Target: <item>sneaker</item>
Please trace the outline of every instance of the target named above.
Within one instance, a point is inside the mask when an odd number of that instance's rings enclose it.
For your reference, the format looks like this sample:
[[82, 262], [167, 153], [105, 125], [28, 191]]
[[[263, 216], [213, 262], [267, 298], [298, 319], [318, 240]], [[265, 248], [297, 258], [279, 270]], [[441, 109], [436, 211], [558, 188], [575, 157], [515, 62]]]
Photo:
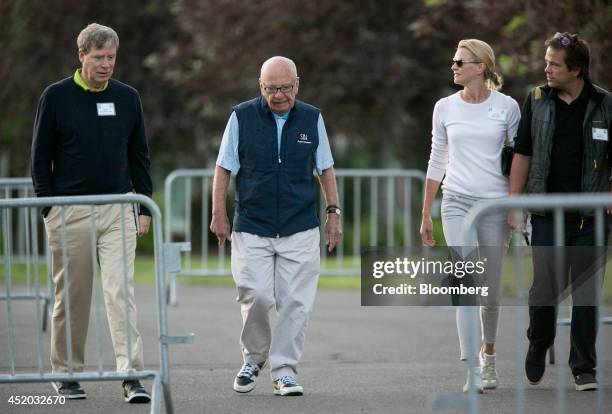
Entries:
[[280, 378], [273, 381], [274, 394], [284, 396], [299, 396], [303, 395], [303, 387], [298, 384], [295, 379], [291, 376], [284, 376]]
[[[482, 394], [484, 391], [482, 376], [482, 373], [480, 367], [475, 367], [474, 376], [474, 384], [477, 393]], [[470, 380], [470, 371], [468, 370], [466, 383], [465, 383], [463, 387], [463, 391], [464, 393], [468, 393], [471, 387], [469, 386], [471, 385]]]
[[241, 369], [236, 377], [233, 385], [233, 389], [237, 392], [242, 393], [246, 393], [252, 391], [255, 387], [255, 380], [261, 370], [265, 364], [265, 361], [257, 364], [255, 364], [248, 362], [244, 363]]
[[130, 403], [150, 403], [151, 397], [142, 384], [137, 380], [127, 380], [122, 382], [124, 401]]
[[497, 373], [495, 365], [496, 355], [494, 354], [488, 354], [483, 351], [482, 350], [479, 356], [482, 372], [482, 380], [484, 389], [496, 389], [498, 384]]
[[579, 375], [575, 376], [575, 382], [576, 390], [579, 391], [595, 390], [599, 387], [596, 379], [594, 375], [590, 373], [579, 374]]
[[532, 344], [530, 344], [526, 355], [525, 364], [525, 369], [526, 375], [528, 380], [531, 385], [537, 385], [541, 380], [544, 374], [546, 363], [546, 349], [539, 349]]
[[78, 382], [51, 382], [52, 385], [58, 395], [63, 396], [67, 399], [86, 399], [87, 395]]

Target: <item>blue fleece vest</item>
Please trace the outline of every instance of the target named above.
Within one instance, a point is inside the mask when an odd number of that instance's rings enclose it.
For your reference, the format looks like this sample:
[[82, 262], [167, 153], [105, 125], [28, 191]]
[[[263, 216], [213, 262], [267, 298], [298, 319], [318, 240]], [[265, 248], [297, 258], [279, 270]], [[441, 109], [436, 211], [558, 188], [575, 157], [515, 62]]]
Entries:
[[276, 123], [272, 113], [265, 100], [260, 97], [240, 104], [233, 108], [238, 119], [239, 129], [238, 153], [240, 166], [236, 181], [236, 200], [234, 220], [234, 231], [254, 234], [265, 237], [283, 237], [320, 226], [315, 207], [316, 191], [314, 173], [316, 151], [319, 143], [317, 125], [320, 111], [312, 106], [297, 100], [282, 129], [280, 155], [278, 150], [277, 131]]

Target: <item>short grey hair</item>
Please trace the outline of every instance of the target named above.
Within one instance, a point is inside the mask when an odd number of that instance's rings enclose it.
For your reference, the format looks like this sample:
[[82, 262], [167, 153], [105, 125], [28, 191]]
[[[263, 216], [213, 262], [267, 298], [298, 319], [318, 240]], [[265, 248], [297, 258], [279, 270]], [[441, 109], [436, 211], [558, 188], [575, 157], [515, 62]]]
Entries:
[[118, 49], [119, 45], [119, 39], [117, 33], [112, 28], [95, 23], [91, 23], [79, 33], [77, 40], [77, 46], [79, 51], [87, 54], [90, 50], [103, 48], [107, 46], [113, 46]]

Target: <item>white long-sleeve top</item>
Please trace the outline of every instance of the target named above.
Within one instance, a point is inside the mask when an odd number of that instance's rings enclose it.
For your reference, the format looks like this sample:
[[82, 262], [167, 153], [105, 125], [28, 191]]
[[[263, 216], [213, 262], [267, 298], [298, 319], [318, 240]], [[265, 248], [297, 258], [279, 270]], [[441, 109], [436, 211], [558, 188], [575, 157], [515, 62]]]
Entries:
[[506, 137], [511, 144], [516, 135], [520, 118], [520, 108], [513, 98], [493, 90], [487, 100], [477, 104], [466, 103], [461, 97], [459, 92], [439, 100], [433, 110], [432, 142], [431, 153], [426, 178], [443, 182], [442, 189], [479, 198], [494, 198], [503, 197], [508, 194], [508, 179], [501, 174], [501, 153]]

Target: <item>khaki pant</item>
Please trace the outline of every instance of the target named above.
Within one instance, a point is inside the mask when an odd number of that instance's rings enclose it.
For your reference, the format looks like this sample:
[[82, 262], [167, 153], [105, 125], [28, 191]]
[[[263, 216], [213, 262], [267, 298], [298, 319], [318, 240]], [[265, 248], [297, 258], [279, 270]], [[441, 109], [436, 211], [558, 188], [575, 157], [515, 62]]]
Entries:
[[[269, 359], [272, 379], [276, 379], [286, 375], [296, 376], [298, 363], [301, 357], [307, 325], [315, 297], [320, 269], [319, 229], [315, 228], [286, 237], [278, 238], [262, 237], [242, 232], [233, 232], [232, 237], [232, 248], [231, 257], [233, 277], [238, 291], [237, 301], [241, 304], [243, 327], [240, 339], [244, 362], [259, 363]], [[274, 306], [278, 314], [277, 324], [272, 332], [269, 312]]]
[[[53, 372], [65, 372], [69, 371], [66, 333], [68, 307], [70, 312], [73, 369], [78, 372], [83, 370], [85, 344], [88, 330], [93, 276], [92, 250], [91, 230], [92, 222], [92, 206], [87, 205], [65, 207], [66, 262], [64, 264], [62, 242], [63, 233], [61, 207], [55, 205], [44, 220], [52, 259], [53, 278], [55, 285], [55, 304], [52, 317], [51, 346], [51, 362]], [[130, 367], [137, 370], [143, 370], [143, 352], [141, 338], [136, 326], [137, 315], [134, 298], [133, 279], [136, 242], [136, 223], [133, 208], [129, 205], [100, 205], [93, 207], [95, 222], [96, 257], [101, 269], [102, 288], [116, 361], [118, 371], [127, 371]], [[122, 207], [124, 211], [125, 239], [125, 257], [122, 237], [121, 214]], [[130, 333], [131, 349], [131, 362], [128, 355], [128, 329]], [[128, 281], [128, 291], [126, 296], [124, 287], [124, 270]], [[126, 297], [129, 305], [129, 321], [127, 320], [125, 303]], [[67, 272], [68, 286], [66, 286], [64, 276]]]

